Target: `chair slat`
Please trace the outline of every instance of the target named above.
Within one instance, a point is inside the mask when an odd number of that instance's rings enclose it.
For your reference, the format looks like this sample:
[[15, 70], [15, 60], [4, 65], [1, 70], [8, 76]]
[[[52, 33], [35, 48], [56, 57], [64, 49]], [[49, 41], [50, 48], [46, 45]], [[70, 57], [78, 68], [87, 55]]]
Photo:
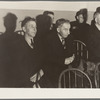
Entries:
[[[59, 88], [62, 88], [62, 82], [61, 81], [63, 76], [64, 77], [64, 79], [66, 78], [67, 79], [68, 76], [68, 80], [64, 80], [65, 83], [64, 83], [64, 88], [66, 88], [67, 85], [69, 85], [68, 88], [73, 88], [73, 85], [75, 88], [85, 88], [85, 87], [92, 88], [92, 83], [88, 75], [82, 71], [76, 68], [70, 68], [70, 69], [66, 69], [66, 70], [62, 71], [62, 73], [60, 74], [60, 76], [59, 76], [59, 83], [58, 83], [58, 86]], [[73, 81], [74, 78], [76, 79]], [[85, 82], [87, 82], [87, 84]], [[82, 85], [81, 82], [82, 82]], [[85, 85], [87, 85], [85, 86]], [[73, 73], [74, 73], [74, 74]], [[85, 83], [85, 84], [84, 84]], [[81, 84], [81, 85], [80, 84]], [[89, 86], [89, 87], [88, 86]]]

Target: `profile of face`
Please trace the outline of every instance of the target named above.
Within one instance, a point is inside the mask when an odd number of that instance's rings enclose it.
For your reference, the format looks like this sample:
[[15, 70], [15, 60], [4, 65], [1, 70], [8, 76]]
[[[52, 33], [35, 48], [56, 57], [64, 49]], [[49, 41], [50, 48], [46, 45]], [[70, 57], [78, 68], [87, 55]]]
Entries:
[[52, 14], [48, 14], [48, 15], [51, 19], [51, 23], [50, 30], [52, 30], [54, 21], [54, 15]]
[[54, 21], [54, 15], [52, 14], [48, 14], [48, 16], [50, 16], [53, 24]]
[[100, 15], [99, 12], [95, 18], [95, 20], [96, 24], [100, 25]]
[[23, 29], [25, 33], [26, 34], [30, 37], [35, 37], [37, 31], [36, 26], [36, 22], [34, 21], [28, 21], [24, 27], [23, 28]]
[[71, 28], [70, 23], [63, 23], [62, 25], [58, 26], [57, 31], [62, 37], [63, 38], [67, 38], [70, 33], [70, 26]]
[[83, 23], [84, 21], [83, 15], [81, 14], [77, 16], [77, 18], [79, 22], [79, 23]]

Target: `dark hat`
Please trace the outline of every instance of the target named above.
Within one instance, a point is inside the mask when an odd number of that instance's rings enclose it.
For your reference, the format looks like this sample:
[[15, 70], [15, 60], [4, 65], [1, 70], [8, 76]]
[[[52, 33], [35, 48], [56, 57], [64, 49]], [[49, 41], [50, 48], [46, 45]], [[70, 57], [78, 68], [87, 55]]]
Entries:
[[87, 21], [87, 18], [88, 12], [86, 8], [82, 8], [84, 9], [81, 9], [77, 12], [75, 17], [77, 21], [77, 15], [78, 17], [81, 13], [83, 15], [84, 21]]

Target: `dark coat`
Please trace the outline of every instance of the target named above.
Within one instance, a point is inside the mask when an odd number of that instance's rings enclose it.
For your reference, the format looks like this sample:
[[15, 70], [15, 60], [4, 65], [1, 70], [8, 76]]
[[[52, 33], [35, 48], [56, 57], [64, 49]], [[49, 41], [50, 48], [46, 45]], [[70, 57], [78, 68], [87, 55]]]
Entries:
[[88, 39], [88, 44], [89, 56], [89, 60], [95, 62], [100, 62], [100, 29], [99, 31], [95, 25], [91, 25], [89, 32]]
[[46, 54], [46, 65], [44, 69], [46, 77], [47, 75], [49, 80], [50, 78], [50, 80], [53, 85], [53, 87], [57, 87], [58, 83], [58, 78], [62, 70], [66, 69], [68, 67], [63, 63], [65, 62], [65, 58], [71, 57], [73, 54], [73, 39], [71, 35], [70, 35], [65, 39], [66, 49], [64, 50], [63, 46], [57, 34], [58, 33], [53, 33], [49, 35], [48, 35], [46, 43], [46, 52], [45, 50]]
[[[35, 73], [39, 71], [41, 63], [40, 61], [41, 58], [36, 47], [36, 45], [34, 45], [34, 49], [31, 49], [30, 47], [22, 36], [20, 36], [20, 39], [16, 42], [14, 42], [8, 45], [6, 46], [7, 48], [7, 50], [5, 50], [7, 55], [8, 56], [5, 56], [4, 62], [8, 62], [7, 63], [6, 65], [2, 65], [5, 67], [3, 68], [4, 74], [2, 76], [3, 78], [2, 83], [4, 83], [0, 85], [2, 87], [32, 87], [33, 85], [34, 84], [30, 81], [30, 77], [34, 75]], [[5, 58], [8, 57], [9, 57], [9, 60]], [[9, 46], [9, 48], [7, 47], [8, 46]], [[9, 53], [8, 51], [9, 49]]]
[[5, 77], [9, 75], [6, 73], [10, 72], [8, 71], [12, 69], [9, 68], [12, 66], [13, 58], [12, 58], [14, 51], [13, 53], [13, 49], [14, 45], [12, 44], [16, 44], [19, 40], [19, 35], [18, 35], [14, 33], [3, 33], [0, 37], [0, 87], [4, 87], [8, 85], [6, 84], [10, 84], [6, 81], [8, 80], [8, 81], [10, 80]]
[[71, 22], [71, 32], [73, 36], [76, 40], [79, 40], [85, 43], [86, 45], [87, 41], [87, 36], [89, 32], [89, 29], [90, 25], [86, 23], [81, 23], [83, 24], [76, 22], [78, 21], [75, 21]]

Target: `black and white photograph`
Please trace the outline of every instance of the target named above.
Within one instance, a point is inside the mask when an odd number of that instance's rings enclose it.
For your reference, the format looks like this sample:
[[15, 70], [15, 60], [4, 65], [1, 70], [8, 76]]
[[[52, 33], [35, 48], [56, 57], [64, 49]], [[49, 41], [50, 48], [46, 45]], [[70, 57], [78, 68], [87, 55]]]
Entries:
[[100, 1], [76, 1], [78, 2], [72, 1], [0, 1], [0, 88], [3, 89], [23, 89], [21, 88], [28, 89], [51, 89], [75, 89], [75, 90], [82, 89], [100, 89]]
[[49, 2], [42, 1], [38, 2], [34, 1], [29, 3], [25, 2], [0, 2], [0, 59], [0, 87], [3, 88], [99, 88], [100, 86], [100, 67], [99, 69], [100, 63], [100, 25], [100, 2], [62, 2], [49, 1]]
[[67, 98], [98, 98], [100, 93], [100, 46], [100, 1], [42, 1], [0, 1], [0, 94], [0, 98], [5, 97], [6, 92], [6, 98], [24, 98], [42, 98], [40, 97], [47, 98], [62, 98], [60, 97]]

